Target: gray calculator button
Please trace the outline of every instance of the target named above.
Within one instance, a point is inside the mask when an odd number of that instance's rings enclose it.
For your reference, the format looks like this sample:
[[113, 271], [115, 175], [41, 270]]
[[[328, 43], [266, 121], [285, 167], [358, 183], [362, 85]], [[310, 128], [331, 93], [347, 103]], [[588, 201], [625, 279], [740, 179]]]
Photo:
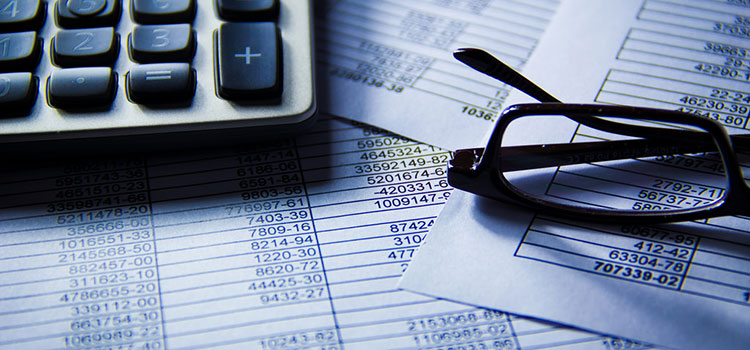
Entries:
[[195, 0], [131, 0], [131, 13], [135, 22], [147, 24], [193, 23], [196, 13], [196, 5]]
[[189, 24], [173, 24], [171, 25], [148, 25], [136, 26], [129, 38], [129, 45], [130, 55], [133, 60], [143, 63], [170, 62], [190, 62], [195, 54], [195, 34]]
[[214, 38], [216, 70], [216, 85], [219, 96], [225, 99], [241, 102], [269, 103], [279, 103], [282, 91], [282, 56], [280, 32], [274, 22], [259, 22], [257, 23], [225, 23], [221, 25]]
[[63, 67], [104, 66], [112, 66], [116, 60], [119, 52], [119, 36], [115, 33], [114, 28], [108, 28], [91, 28], [85, 29], [63, 30], [58, 31], [52, 41], [52, 59], [54, 64]]
[[215, 0], [216, 7], [218, 15], [223, 19], [229, 21], [274, 21], [278, 18], [279, 10], [279, 0]]
[[39, 30], [44, 22], [46, 15], [46, 8], [47, 4], [41, 0], [0, 0], [0, 32], [11, 32], [24, 31]]
[[113, 27], [116, 26], [120, 19], [122, 8], [121, 0], [57, 0], [55, 4], [55, 13], [58, 26], [69, 29], [76, 28]]
[[128, 97], [134, 102], [141, 104], [158, 104], [188, 102], [192, 100], [195, 92], [195, 73], [188, 63], [161, 63], [157, 64], [135, 65], [127, 75], [127, 85]]
[[86, 68], [73, 68], [53, 70], [47, 81], [47, 96], [49, 104], [56, 108], [69, 109], [84, 109], [109, 106], [114, 99], [117, 85], [116, 77], [111, 68], [105, 67], [88, 67]]
[[38, 87], [38, 80], [30, 73], [6, 73], [0, 75], [0, 108], [3, 111], [0, 115], [12, 115], [16, 112], [28, 111], [35, 104]]
[[37, 38], [36, 32], [31, 31], [27, 32], [0, 34], [0, 72], [26, 71], [30, 71], [34, 70], [40, 59], [41, 55], [41, 39]]
[[73, 14], [80, 16], [88, 16], [95, 15], [99, 13], [105, 9], [106, 5], [106, 0], [65, 0], [67, 9]]

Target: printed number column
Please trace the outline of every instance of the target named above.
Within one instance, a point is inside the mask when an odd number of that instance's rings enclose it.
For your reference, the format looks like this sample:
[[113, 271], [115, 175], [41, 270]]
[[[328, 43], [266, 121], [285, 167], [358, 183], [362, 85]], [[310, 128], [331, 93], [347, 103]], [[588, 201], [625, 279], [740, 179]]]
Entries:
[[[241, 209], [247, 221], [253, 263], [257, 264], [254, 272], [255, 278], [248, 287], [250, 293], [256, 294], [261, 304], [270, 307], [297, 304], [328, 302], [329, 295], [317, 238], [296, 150], [292, 148], [276, 152], [281, 161], [276, 163], [264, 163], [267, 154], [257, 154], [238, 158], [242, 166], [237, 169], [237, 175], [242, 179], [237, 183], [242, 190], [241, 197], [245, 203]], [[296, 332], [259, 340], [260, 349], [272, 349], [301, 346], [318, 346], [322, 349], [337, 349], [338, 337], [333, 327], [302, 332]]]
[[[59, 263], [66, 265], [68, 272], [68, 292], [61, 295], [60, 302], [70, 305], [72, 334], [65, 337], [65, 345], [69, 348], [96, 346], [124, 346], [142, 349], [162, 349], [161, 314], [153, 236], [148, 199], [146, 173], [140, 161], [128, 161], [121, 165], [104, 163], [70, 169], [69, 174], [57, 180], [64, 187], [59, 191], [66, 200], [63, 205], [69, 210], [56, 214], [56, 223], [65, 229], [67, 238], [60, 243]], [[70, 184], [82, 184], [80, 187], [66, 188]]]
[[149, 161], [150, 189], [157, 242], [167, 342], [168, 349], [199, 348], [230, 348], [279, 349], [309, 347], [321, 348], [329, 344], [339, 344], [334, 329], [324, 271], [296, 153], [290, 142], [283, 140], [278, 142], [254, 146], [243, 151], [155, 157]]
[[[1, 324], [7, 333], [1, 337], [0, 347], [19, 348], [67, 348], [74, 349], [111, 347], [120, 348], [157, 349], [163, 348], [159, 294], [145, 172], [141, 161], [102, 161], [78, 164], [32, 172], [20, 178], [29, 179], [27, 184], [3, 186], [2, 193], [6, 207], [0, 211], [0, 220], [5, 222], [0, 245], [4, 262], [0, 271], [2, 278]], [[32, 192], [22, 193], [23, 187]]]

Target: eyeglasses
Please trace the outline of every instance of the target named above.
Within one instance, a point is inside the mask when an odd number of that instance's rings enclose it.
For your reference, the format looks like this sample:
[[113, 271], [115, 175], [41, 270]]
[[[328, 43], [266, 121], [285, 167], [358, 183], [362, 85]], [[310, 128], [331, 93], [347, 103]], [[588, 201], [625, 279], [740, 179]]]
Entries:
[[617, 222], [631, 221], [646, 222], [667, 222], [693, 220], [730, 215], [750, 215], [750, 186], [743, 175], [738, 156], [750, 158], [750, 134], [729, 136], [723, 126], [716, 121], [690, 113], [660, 109], [625, 106], [587, 104], [564, 104], [542, 89], [488, 53], [478, 49], [460, 49], [453, 53], [455, 58], [480, 72], [516, 88], [543, 103], [514, 105], [503, 111], [485, 148], [456, 150], [448, 166], [448, 181], [455, 188], [498, 200], [520, 204], [547, 214], [592, 221]]

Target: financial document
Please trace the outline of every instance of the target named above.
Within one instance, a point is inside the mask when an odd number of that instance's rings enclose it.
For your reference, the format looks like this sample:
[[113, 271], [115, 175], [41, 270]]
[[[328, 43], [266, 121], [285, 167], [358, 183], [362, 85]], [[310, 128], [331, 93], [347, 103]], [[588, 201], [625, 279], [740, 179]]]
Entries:
[[323, 349], [614, 349], [639, 348], [643, 345], [397, 290], [397, 283], [452, 191], [444, 178], [448, 152], [376, 129], [324, 116], [309, 133], [294, 139], [235, 150], [150, 155], [145, 157], [71, 160], [63, 163], [5, 167], [0, 173], [0, 349]]
[[[748, 349], [750, 340], [750, 219], [742, 216], [713, 218], [696, 222], [662, 225], [644, 225], [634, 222], [623, 225], [602, 225], [557, 219], [456, 190], [400, 285], [413, 291], [632, 338], [679, 349]], [[750, 99], [750, 5], [744, 1], [653, 0], [608, 2], [572, 0], [563, 4], [524, 72], [529, 78], [564, 101], [648, 106], [687, 112], [718, 121], [732, 134], [747, 134]], [[704, 178], [723, 177], [723, 162], [707, 153], [641, 158], [635, 168], [600, 167], [587, 178], [608, 191], [593, 191], [577, 185], [574, 177], [559, 169], [546, 191], [560, 198], [600, 206], [617, 201], [635, 210], [659, 210], [715, 200], [717, 191], [707, 184], [690, 182], [686, 174], [702, 173]], [[595, 140], [591, 128], [581, 127], [567, 135], [573, 142]], [[746, 180], [750, 175], [750, 156], [738, 154]], [[508, 102], [530, 100], [512, 95]], [[534, 136], [534, 130], [528, 128], [526, 137]]]
[[419, 141], [451, 150], [479, 145], [496, 120], [509, 91], [496, 81], [473, 73], [471, 69], [453, 59], [452, 51], [458, 47], [477, 46], [493, 52], [514, 67], [521, 67], [535, 47], [557, 6], [558, 0], [413, 0], [407, 1], [329, 0], [319, 5], [316, 28], [319, 75], [324, 82], [321, 87], [330, 93], [320, 99], [322, 110], [383, 128]]

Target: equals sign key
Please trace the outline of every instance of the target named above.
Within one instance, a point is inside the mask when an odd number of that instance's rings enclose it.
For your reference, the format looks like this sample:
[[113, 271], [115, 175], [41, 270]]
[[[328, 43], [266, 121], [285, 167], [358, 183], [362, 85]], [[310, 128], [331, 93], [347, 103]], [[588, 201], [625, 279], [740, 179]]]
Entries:
[[164, 70], [160, 71], [146, 71], [145, 74], [145, 80], [171, 80], [171, 70]]
[[161, 63], [159, 64], [146, 64], [134, 66], [127, 75], [126, 82], [128, 98], [135, 103], [147, 105], [169, 103], [189, 103], [195, 94], [196, 83], [195, 82], [195, 72], [188, 63]]

